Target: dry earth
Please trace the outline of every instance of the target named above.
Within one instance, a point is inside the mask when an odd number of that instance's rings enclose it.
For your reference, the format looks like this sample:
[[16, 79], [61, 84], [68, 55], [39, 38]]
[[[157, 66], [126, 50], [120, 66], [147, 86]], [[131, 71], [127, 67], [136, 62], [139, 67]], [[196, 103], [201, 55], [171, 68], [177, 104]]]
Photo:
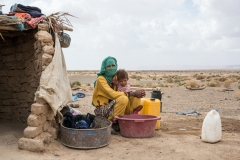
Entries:
[[[22, 130], [26, 127], [24, 124], [19, 124], [8, 122], [0, 122], [0, 160], [25, 160], [40, 159], [55, 160], [60, 159], [77, 160], [81, 159], [85, 160], [94, 159], [92, 160], [109, 159], [155, 159], [165, 159], [198, 160], [216, 159], [220, 160], [231, 159], [240, 159], [240, 104], [239, 75], [240, 71], [147, 71], [130, 71], [130, 80], [133, 85], [143, 88], [161, 86], [161, 90], [164, 94], [162, 100], [163, 106], [161, 116], [162, 117], [160, 130], [156, 130], [154, 137], [142, 139], [124, 138], [120, 134], [111, 136], [111, 141], [109, 145], [100, 149], [86, 150], [72, 149], [64, 146], [54, 139], [48, 147], [46, 152], [40, 153], [34, 153], [17, 149], [17, 139], [23, 136]], [[69, 78], [71, 82], [78, 80], [82, 85], [81, 89], [72, 91], [75, 93], [79, 92], [85, 93], [87, 97], [79, 99], [76, 103], [79, 103], [80, 107], [76, 108], [83, 113], [93, 113], [94, 107], [91, 106], [92, 84], [96, 77], [95, 72], [89, 71], [76, 72], [69, 73]], [[222, 125], [222, 138], [220, 142], [213, 144], [202, 142], [200, 137], [202, 124], [204, 118], [209, 111], [214, 108], [218, 109], [221, 117]], [[207, 88], [200, 90], [187, 90], [184, 85], [193, 80]], [[189, 110], [191, 109], [198, 111], [202, 114], [198, 116], [193, 116], [177, 115], [175, 112]], [[234, 92], [225, 92], [226, 84], [217, 80], [222, 77], [232, 81], [228, 87]], [[206, 86], [213, 80], [220, 82], [214, 87]], [[196, 81], [197, 75], [203, 75], [205, 78]], [[147, 91], [146, 97], [151, 97], [151, 91]], [[173, 83], [169, 79], [169, 77], [173, 79]]]

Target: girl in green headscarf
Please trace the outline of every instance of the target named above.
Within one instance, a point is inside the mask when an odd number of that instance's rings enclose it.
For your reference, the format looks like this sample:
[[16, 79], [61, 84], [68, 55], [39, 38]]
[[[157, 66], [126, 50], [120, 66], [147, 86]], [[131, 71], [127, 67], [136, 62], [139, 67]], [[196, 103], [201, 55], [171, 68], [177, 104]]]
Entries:
[[114, 100], [117, 102], [116, 103], [113, 110], [113, 114], [108, 117], [108, 119], [112, 120], [115, 116], [122, 116], [125, 114], [131, 114], [134, 110], [140, 106], [141, 106], [141, 98], [146, 95], [144, 90], [137, 90], [133, 92], [127, 92], [129, 93], [121, 92], [117, 92], [117, 86], [112, 83], [112, 79], [117, 70], [118, 65], [117, 64], [117, 60], [113, 57], [108, 56], [110, 57], [105, 58], [102, 63], [100, 72], [96, 75], [98, 75], [97, 79], [94, 84], [94, 89], [92, 99], [92, 104], [96, 107], [101, 107], [109, 104], [110, 101]]

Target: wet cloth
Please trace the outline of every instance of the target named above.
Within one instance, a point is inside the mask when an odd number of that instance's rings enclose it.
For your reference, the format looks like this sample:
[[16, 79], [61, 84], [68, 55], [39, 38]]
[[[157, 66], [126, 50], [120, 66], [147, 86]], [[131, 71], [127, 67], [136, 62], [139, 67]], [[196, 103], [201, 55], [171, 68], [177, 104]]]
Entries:
[[86, 114], [88, 115], [78, 115], [74, 116], [72, 113], [68, 112], [67, 111], [64, 115], [65, 119], [63, 121], [63, 126], [67, 127], [67, 128], [84, 129], [93, 128], [94, 126], [93, 122], [94, 124], [95, 115], [93, 115], [89, 113]]
[[68, 128], [75, 128], [74, 117], [72, 113], [68, 112], [67, 112], [63, 115], [65, 118], [63, 122], [63, 126], [67, 127]]
[[95, 115], [93, 115], [89, 113], [86, 114], [88, 115], [77, 115], [75, 118], [75, 128], [78, 129], [84, 129], [93, 128], [94, 126], [93, 122], [94, 124]]

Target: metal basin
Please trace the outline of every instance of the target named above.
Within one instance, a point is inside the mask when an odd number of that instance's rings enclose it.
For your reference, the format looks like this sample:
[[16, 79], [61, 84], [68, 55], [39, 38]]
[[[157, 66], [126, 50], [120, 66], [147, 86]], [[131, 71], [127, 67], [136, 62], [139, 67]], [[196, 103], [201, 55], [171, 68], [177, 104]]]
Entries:
[[94, 124], [95, 122], [95, 128], [89, 129], [80, 129], [68, 128], [62, 125], [64, 120], [63, 118], [60, 125], [60, 139], [59, 139], [62, 144], [68, 147], [82, 149], [90, 149], [103, 147], [109, 144], [110, 143], [111, 133], [111, 121], [108, 120], [104, 118], [98, 117], [96, 115], [95, 119]]

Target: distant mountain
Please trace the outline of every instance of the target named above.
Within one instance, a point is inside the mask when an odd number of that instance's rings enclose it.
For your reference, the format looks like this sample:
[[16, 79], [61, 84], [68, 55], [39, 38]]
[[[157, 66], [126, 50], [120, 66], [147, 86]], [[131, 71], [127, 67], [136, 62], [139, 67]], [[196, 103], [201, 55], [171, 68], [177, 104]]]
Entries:
[[[216, 66], [210, 65], [153, 65], [149, 66], [138, 66], [134, 67], [132, 66], [126, 69], [129, 70], [240, 70], [240, 65], [214, 65]], [[67, 70], [70, 71], [88, 71], [90, 70], [75, 69], [73, 70]], [[97, 70], [92, 70], [90, 71], [96, 72], [100, 71], [96, 69]]]
[[226, 66], [226, 69], [240, 69], [240, 65], [229, 65], [231, 66]]
[[144, 66], [136, 68], [136, 70], [216, 70], [214, 69], [219, 70], [226, 70], [230, 69], [233, 70], [237, 69], [236, 70], [240, 69], [240, 65], [214, 65], [216, 66], [208, 65], [161, 65], [157, 66], [148, 66], [142, 67]]

